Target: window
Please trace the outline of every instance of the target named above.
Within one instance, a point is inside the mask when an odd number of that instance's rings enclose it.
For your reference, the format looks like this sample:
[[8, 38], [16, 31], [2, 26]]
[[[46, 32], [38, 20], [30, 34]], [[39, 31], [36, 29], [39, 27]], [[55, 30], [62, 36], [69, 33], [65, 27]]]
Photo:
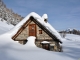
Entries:
[[39, 34], [42, 34], [42, 30], [39, 30]]

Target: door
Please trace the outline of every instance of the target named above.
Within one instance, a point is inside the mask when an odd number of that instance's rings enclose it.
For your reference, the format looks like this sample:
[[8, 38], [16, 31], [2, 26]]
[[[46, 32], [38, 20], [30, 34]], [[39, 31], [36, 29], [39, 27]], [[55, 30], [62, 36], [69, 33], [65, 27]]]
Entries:
[[47, 50], [49, 50], [49, 45], [47, 44], [45, 44], [44, 48]]
[[42, 47], [47, 50], [49, 50], [49, 44], [43, 44]]
[[35, 36], [36, 38], [36, 24], [30, 24], [29, 27], [29, 36]]

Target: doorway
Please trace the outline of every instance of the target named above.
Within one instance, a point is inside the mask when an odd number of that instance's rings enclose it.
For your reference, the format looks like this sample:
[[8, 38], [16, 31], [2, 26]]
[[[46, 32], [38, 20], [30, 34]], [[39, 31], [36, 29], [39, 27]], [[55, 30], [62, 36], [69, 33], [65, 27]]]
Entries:
[[36, 38], [36, 24], [30, 24], [29, 27], [29, 36], [35, 36]]

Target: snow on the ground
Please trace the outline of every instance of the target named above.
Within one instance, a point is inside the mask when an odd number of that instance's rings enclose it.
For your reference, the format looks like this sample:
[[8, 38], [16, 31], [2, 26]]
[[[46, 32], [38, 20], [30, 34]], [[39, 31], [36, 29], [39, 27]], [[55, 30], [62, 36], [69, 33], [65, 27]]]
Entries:
[[8, 31], [12, 28], [14, 27], [14, 26], [10, 24], [9, 25], [5, 22], [7, 21], [0, 21], [0, 34], [2, 34]]
[[[63, 48], [63, 52], [59, 52], [49, 51], [36, 47], [34, 43], [35, 39], [35, 37], [33, 37], [25, 38], [29, 41], [28, 42], [26, 45], [22, 45], [17, 42], [16, 42], [11, 39], [12, 35], [12, 31], [10, 31], [6, 33], [5, 33], [6, 32], [5, 31], [9, 30], [10, 26], [12, 28], [10, 25], [6, 25], [4, 22], [4, 25], [1, 21], [0, 23], [0, 32], [2, 32], [6, 34], [4, 34], [0, 35], [0, 60], [80, 60], [80, 36], [79, 35], [67, 34], [64, 40], [62, 40], [63, 42], [62, 46]], [[3, 26], [4, 28], [2, 31]], [[18, 27], [20, 27], [19, 25]]]
[[66, 34], [66, 36], [64, 40], [63, 41], [63, 45], [62, 43], [64, 53], [65, 55], [72, 58], [76, 60], [80, 60], [80, 35], [68, 34]]
[[[80, 58], [80, 42], [74, 41], [72, 37], [71, 41], [66, 39], [65, 38], [65, 42], [64, 40], [62, 45], [63, 47], [63, 52], [60, 52], [48, 51], [37, 47], [33, 44], [34, 42], [35, 37], [34, 39], [34, 37], [30, 37], [27, 39], [29, 43], [25, 45], [22, 45], [16, 42], [15, 42], [11, 39], [9, 39], [11, 38], [6, 36], [10, 36], [11, 35], [7, 33], [0, 36], [0, 60], [6, 60], [4, 59], [9, 60], [79, 60]], [[5, 39], [2, 38], [5, 36]], [[68, 38], [68, 34], [66, 37]], [[31, 46], [34, 45], [35, 47]], [[73, 38], [73, 35], [72, 36]]]
[[31, 47], [36, 47], [35, 43], [34, 45], [36, 37], [32, 36], [31, 36], [26, 39], [28, 40], [26, 46]]
[[79, 41], [80, 41], [80, 35], [68, 34], [67, 34], [65, 38], [68, 40]]

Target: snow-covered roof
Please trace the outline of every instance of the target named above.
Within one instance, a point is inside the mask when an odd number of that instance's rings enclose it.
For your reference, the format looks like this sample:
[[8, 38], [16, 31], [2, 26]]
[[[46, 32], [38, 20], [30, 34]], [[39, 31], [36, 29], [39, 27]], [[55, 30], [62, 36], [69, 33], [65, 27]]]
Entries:
[[40, 42], [43, 43], [49, 43], [51, 42], [45, 41]]
[[51, 33], [57, 37], [57, 39], [62, 40], [62, 39], [59, 33], [47, 22], [48, 23], [44, 22], [44, 18], [48, 18], [47, 14], [44, 14], [42, 17], [37, 14], [38, 13], [32, 12], [30, 14], [26, 16], [22, 21], [21, 19], [21, 22], [16, 25], [13, 29], [12, 37], [15, 33], [16, 35], [16, 33], [22, 26], [31, 16], [33, 17], [44, 26], [47, 28], [45, 29], [48, 29]]
[[48, 19], [48, 15], [47, 14], [43, 14], [42, 19]]

